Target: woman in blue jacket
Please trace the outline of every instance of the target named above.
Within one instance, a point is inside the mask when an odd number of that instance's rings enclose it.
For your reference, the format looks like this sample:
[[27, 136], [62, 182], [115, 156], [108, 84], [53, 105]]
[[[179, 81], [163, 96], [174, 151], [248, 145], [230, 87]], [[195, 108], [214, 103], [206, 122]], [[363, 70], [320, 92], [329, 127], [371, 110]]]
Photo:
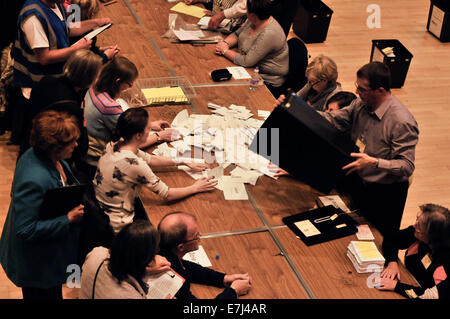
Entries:
[[80, 133], [76, 119], [66, 113], [51, 111], [46, 111], [37, 115], [34, 121], [30, 139], [32, 147], [22, 155], [17, 164], [12, 187], [12, 199], [0, 242], [0, 262], [10, 280], [16, 285], [22, 289], [24, 299], [62, 299], [62, 284], [66, 282], [68, 265], [76, 263], [77, 251], [77, 223], [81, 220], [84, 213], [83, 206], [79, 205], [64, 215], [51, 219], [43, 220], [39, 219], [40, 208], [47, 190], [70, 185], [78, 183], [64, 159], [70, 158]]

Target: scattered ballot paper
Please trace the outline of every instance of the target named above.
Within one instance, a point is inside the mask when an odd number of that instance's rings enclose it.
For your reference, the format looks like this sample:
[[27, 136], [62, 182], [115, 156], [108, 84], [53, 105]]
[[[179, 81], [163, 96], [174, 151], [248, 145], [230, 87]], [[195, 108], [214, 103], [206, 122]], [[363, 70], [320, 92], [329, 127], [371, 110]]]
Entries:
[[233, 78], [237, 80], [242, 79], [250, 79], [251, 77], [250, 75], [245, 68], [238, 66], [240, 67], [227, 67], [227, 70], [232, 74]]
[[358, 240], [373, 240], [375, 239], [368, 225], [361, 225], [357, 226], [358, 231], [356, 234]]
[[199, 249], [194, 251], [189, 252], [183, 256], [183, 260], [189, 261], [195, 263], [196, 263], [204, 267], [211, 267], [212, 265], [203, 247], [204, 246], [199, 245]]

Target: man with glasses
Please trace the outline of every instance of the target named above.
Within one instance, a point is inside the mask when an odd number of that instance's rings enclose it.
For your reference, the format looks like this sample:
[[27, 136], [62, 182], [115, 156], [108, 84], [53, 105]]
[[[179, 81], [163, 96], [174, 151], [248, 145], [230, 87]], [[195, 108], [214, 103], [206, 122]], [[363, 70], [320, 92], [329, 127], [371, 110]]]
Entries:
[[399, 229], [409, 186], [409, 179], [414, 171], [415, 151], [419, 132], [417, 123], [413, 116], [408, 110], [390, 91], [391, 78], [389, 66], [380, 62], [372, 62], [363, 66], [357, 71], [356, 92], [359, 97], [348, 106], [341, 109], [321, 114], [337, 128], [342, 131], [350, 133], [352, 139], [359, 148], [360, 152], [350, 154], [356, 160], [343, 167], [347, 174], [354, 172], [347, 181], [355, 206], [384, 236]]
[[158, 226], [158, 230], [160, 234], [160, 255], [164, 256], [171, 264], [171, 268], [183, 277], [185, 281], [183, 285], [175, 296], [178, 299], [193, 299], [197, 298], [190, 292], [190, 282], [194, 283], [218, 287], [225, 287], [224, 291], [217, 296], [216, 299], [236, 299], [238, 296], [247, 294], [251, 287], [251, 279], [248, 274], [237, 274], [229, 275], [210, 269], [189, 261], [183, 260], [183, 256], [190, 252], [199, 249], [200, 234], [195, 216], [187, 213], [179, 212], [172, 212], [163, 217]]

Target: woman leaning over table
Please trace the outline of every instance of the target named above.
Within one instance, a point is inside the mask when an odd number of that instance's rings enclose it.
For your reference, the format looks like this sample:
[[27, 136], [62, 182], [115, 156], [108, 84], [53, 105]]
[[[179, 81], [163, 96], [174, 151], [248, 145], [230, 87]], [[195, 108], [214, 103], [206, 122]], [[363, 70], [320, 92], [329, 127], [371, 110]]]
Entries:
[[[138, 70], [134, 63], [124, 56], [117, 56], [102, 69], [98, 78], [94, 85], [86, 93], [84, 101], [85, 105], [85, 114], [89, 144], [88, 151], [81, 165], [82, 169], [88, 180], [92, 180], [95, 174], [98, 160], [103, 153], [105, 149], [106, 144], [110, 142], [119, 117], [128, 107], [127, 103], [120, 97], [123, 92], [131, 88], [138, 76]], [[157, 133], [149, 134], [147, 138], [140, 147], [143, 148], [160, 141], [172, 141], [179, 133], [173, 129], [164, 129], [170, 127], [169, 122], [162, 120], [151, 121], [151, 129]]]
[[101, 207], [108, 216], [114, 233], [118, 233], [124, 226], [133, 222], [134, 218], [134, 199], [139, 196], [141, 187], [146, 187], [167, 201], [177, 200], [197, 193], [211, 191], [217, 185], [217, 181], [207, 178], [201, 178], [190, 186], [175, 188], [170, 188], [154, 174], [150, 167], [160, 167], [178, 165], [186, 165], [196, 171], [201, 171], [207, 168], [206, 164], [187, 163], [160, 156], [151, 155], [138, 149], [146, 139], [150, 130], [151, 124], [146, 110], [141, 108], [131, 108], [120, 115], [117, 123], [116, 132], [112, 143], [107, 143], [105, 154], [99, 159], [96, 173], [93, 181], [96, 197]]
[[0, 261], [8, 277], [16, 286], [22, 287], [23, 299], [62, 299], [62, 284], [66, 282], [68, 265], [76, 263], [78, 230], [77, 223], [82, 219], [84, 212], [83, 205], [77, 206], [65, 215], [46, 220], [39, 220], [40, 208], [47, 190], [78, 183], [64, 159], [70, 158], [80, 134], [76, 118], [65, 113], [53, 111], [45, 111], [35, 116], [31, 133], [31, 148], [22, 155], [17, 164], [12, 187], [12, 199], [0, 242]]
[[[450, 212], [447, 208], [433, 204], [420, 205], [420, 212], [414, 225], [399, 231], [384, 240], [382, 247], [387, 266], [381, 274], [380, 290], [392, 290], [408, 298], [433, 299], [450, 299], [450, 282], [448, 278], [450, 271]], [[407, 249], [405, 255], [405, 266], [418, 282], [420, 287], [408, 285], [400, 281], [400, 275], [398, 265], [398, 249]]]
[[96, 247], [88, 254], [82, 268], [81, 287], [79, 299], [147, 299], [148, 289], [146, 282], [146, 277], [164, 272], [170, 269], [171, 264], [164, 257], [157, 255], [159, 242], [159, 235], [157, 231], [150, 221], [139, 220], [124, 227], [114, 239], [110, 249], [103, 247]]
[[[280, 95], [282, 86], [284, 83], [289, 70], [289, 51], [284, 32], [280, 25], [271, 15], [271, 2], [268, 0], [247, 0], [247, 21], [236, 32], [231, 34], [222, 41], [217, 44], [215, 53], [224, 56], [238, 65], [245, 67], [259, 67], [259, 72], [265, 84], [276, 98]], [[237, 51], [229, 50], [237, 45]]]

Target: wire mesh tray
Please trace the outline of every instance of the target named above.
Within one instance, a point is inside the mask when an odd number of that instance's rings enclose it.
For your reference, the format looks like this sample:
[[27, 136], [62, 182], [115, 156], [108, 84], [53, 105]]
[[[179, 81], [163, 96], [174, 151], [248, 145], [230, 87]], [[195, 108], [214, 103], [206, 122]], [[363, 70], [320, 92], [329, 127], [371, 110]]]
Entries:
[[154, 78], [138, 79], [136, 82], [137, 89], [134, 89], [130, 97], [130, 105], [139, 106], [155, 106], [177, 104], [191, 104], [191, 99], [196, 96], [196, 92], [186, 77], [167, 77], [165, 78]]

